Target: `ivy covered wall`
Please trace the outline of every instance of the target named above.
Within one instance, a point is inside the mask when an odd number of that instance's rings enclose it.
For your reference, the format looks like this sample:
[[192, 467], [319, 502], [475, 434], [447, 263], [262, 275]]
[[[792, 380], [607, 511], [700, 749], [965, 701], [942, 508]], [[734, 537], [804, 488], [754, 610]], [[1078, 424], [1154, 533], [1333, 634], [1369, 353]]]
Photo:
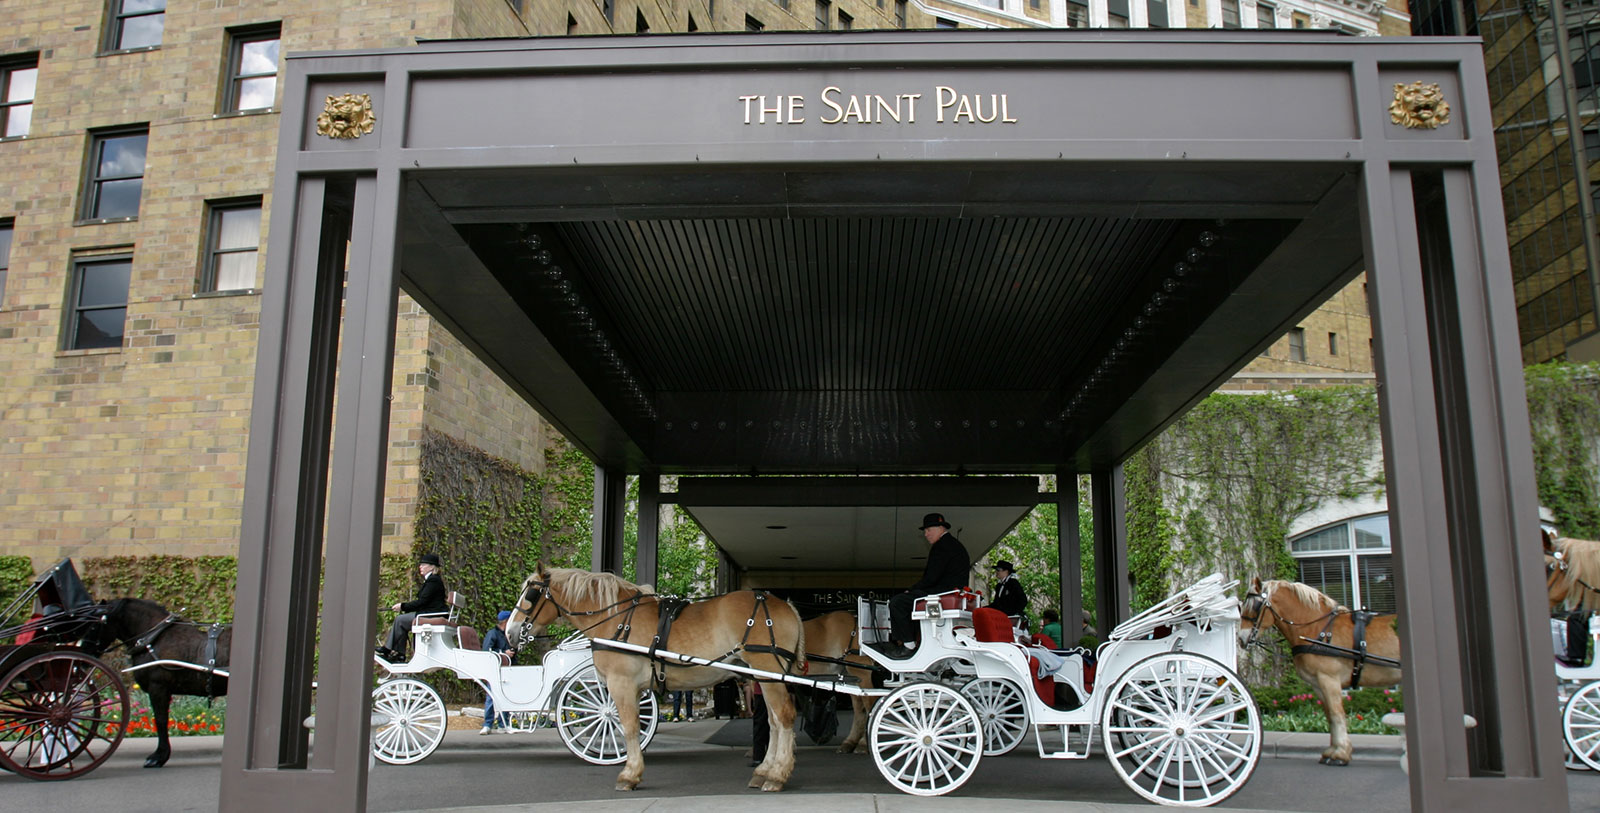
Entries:
[[1527, 394], [1540, 504], [1552, 510], [1558, 528], [1566, 535], [1589, 539], [1600, 539], [1600, 490], [1597, 486], [1597, 472], [1600, 468], [1600, 361], [1584, 364], [1548, 363], [1526, 368]]

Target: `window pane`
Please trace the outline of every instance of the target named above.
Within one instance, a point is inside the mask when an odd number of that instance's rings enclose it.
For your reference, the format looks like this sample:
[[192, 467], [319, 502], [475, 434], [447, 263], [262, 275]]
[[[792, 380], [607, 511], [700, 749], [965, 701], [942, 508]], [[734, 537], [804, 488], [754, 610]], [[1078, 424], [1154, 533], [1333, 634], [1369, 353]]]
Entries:
[[254, 285], [256, 268], [257, 252], [248, 251], [217, 255], [215, 290], [233, 290], [250, 288]]
[[81, 283], [77, 305], [81, 307], [88, 307], [126, 303], [131, 271], [131, 261], [86, 264], [80, 267]]
[[256, 248], [259, 244], [261, 211], [259, 207], [220, 210], [217, 249]]
[[1306, 535], [1291, 541], [1290, 546], [1291, 552], [1295, 554], [1345, 550], [1349, 550], [1349, 538], [1346, 524], [1341, 523]]
[[164, 23], [164, 14], [153, 14], [144, 16], [128, 18], [123, 21], [119, 39], [116, 45], [117, 49], [129, 49], [160, 45]]
[[3, 101], [10, 102], [30, 101], [34, 99], [36, 88], [37, 68], [16, 69], [10, 72], [5, 95]]
[[90, 214], [91, 218], [133, 217], [138, 215], [139, 201], [142, 191], [142, 179], [108, 181], [101, 184], [96, 201], [95, 210]]
[[6, 108], [4, 137], [23, 136], [28, 135], [31, 125], [32, 104], [24, 104]]
[[143, 176], [148, 135], [143, 133], [135, 135], [108, 137], [102, 140], [101, 153], [98, 165], [97, 177], [103, 178]]
[[122, 0], [122, 5], [121, 9], [123, 13], [128, 14], [152, 11], [164, 11], [166, 4], [166, 0]]
[[1381, 555], [1367, 555], [1358, 557], [1358, 566], [1360, 573], [1361, 602], [1369, 609], [1375, 612], [1395, 612], [1397, 607], [1392, 572], [1392, 557], [1386, 553]]
[[1348, 556], [1302, 559], [1298, 561], [1300, 572], [1299, 581], [1318, 589], [1341, 604], [1348, 606], [1351, 602], [1351, 585]]
[[1355, 532], [1356, 547], [1362, 549], [1382, 549], [1390, 547], [1390, 530], [1387, 515], [1359, 519], [1352, 524]]
[[13, 234], [13, 227], [8, 225], [0, 226], [0, 269], [8, 268]]
[[109, 308], [79, 313], [73, 348], [77, 349], [94, 348], [120, 347], [122, 342], [125, 308]]
[[278, 67], [279, 39], [246, 42], [241, 45], [240, 75], [249, 76], [276, 73]]
[[272, 107], [274, 100], [276, 80], [276, 76], [269, 76], [242, 80], [239, 85], [237, 110], [252, 110], [263, 109]]

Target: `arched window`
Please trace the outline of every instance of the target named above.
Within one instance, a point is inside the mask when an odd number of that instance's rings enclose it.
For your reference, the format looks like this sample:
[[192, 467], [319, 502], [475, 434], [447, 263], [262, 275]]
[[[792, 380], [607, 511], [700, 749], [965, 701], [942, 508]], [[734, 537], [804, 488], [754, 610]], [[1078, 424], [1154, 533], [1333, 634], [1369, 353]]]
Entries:
[[1290, 539], [1289, 548], [1298, 565], [1298, 580], [1320, 590], [1346, 606], [1381, 612], [1396, 612], [1389, 525], [1386, 514], [1376, 514], [1330, 524]]

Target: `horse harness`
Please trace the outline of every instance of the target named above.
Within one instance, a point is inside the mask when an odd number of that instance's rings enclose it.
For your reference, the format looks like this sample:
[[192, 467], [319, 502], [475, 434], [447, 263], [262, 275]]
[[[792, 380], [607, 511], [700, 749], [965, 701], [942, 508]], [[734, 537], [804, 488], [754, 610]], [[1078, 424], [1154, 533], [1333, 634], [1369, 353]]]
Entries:
[[[155, 661], [163, 660], [156, 648], [156, 641], [169, 629], [180, 624], [185, 624], [199, 628], [199, 624], [185, 621], [178, 615], [169, 613], [163, 620], [134, 639], [126, 642], [125, 646], [131, 655], [142, 652]], [[219, 637], [232, 625], [214, 622], [206, 627], [207, 637], [203, 655], [207, 677], [207, 696], [208, 702], [217, 696], [217, 653]]]
[[[1270, 609], [1278, 619], [1293, 627], [1308, 626], [1322, 620], [1324, 625], [1314, 638], [1299, 635], [1300, 644], [1291, 643], [1291, 655], [1316, 655], [1340, 658], [1353, 661], [1350, 690], [1359, 689], [1362, 674], [1367, 663], [1397, 669], [1401, 668], [1401, 662], [1396, 659], [1369, 654], [1365, 631], [1371, 619], [1393, 613], [1375, 613], [1364, 610], [1332, 609], [1323, 615], [1305, 622], [1290, 621], [1275, 610], [1266, 596], [1252, 591], [1247, 596], [1240, 617], [1252, 623], [1252, 631], [1243, 646], [1247, 648], [1256, 642], [1264, 612]], [[1353, 647], [1347, 648], [1332, 644], [1332, 626], [1339, 616], [1348, 613], [1352, 619], [1352, 635]], [[1255, 615], [1251, 618], [1245, 614], [1253, 610]]]
[[[717, 663], [732, 657], [742, 651], [774, 654], [786, 659], [785, 674], [789, 674], [799, 659], [796, 653], [778, 646], [771, 612], [766, 603], [769, 594], [757, 588], [754, 592], [755, 602], [739, 645], [710, 661]], [[614, 608], [624, 607], [579, 630], [585, 633], [621, 615], [609, 640], [624, 641], [632, 630], [631, 619], [646, 596], [643, 592], [598, 609], [584, 612], [570, 611], [560, 605], [548, 592], [549, 582], [535, 581], [529, 583], [522, 599], [531, 603], [526, 615], [534, 617], [540, 604], [547, 600], [561, 613], [570, 617], [598, 615]], [[659, 650], [667, 650], [672, 623], [692, 601], [681, 597], [652, 595], [658, 606], [658, 624], [647, 654], [652, 664], [652, 679], [659, 691], [665, 692], [665, 659], [655, 653]], [[758, 616], [762, 616], [770, 641], [768, 645], [748, 643], [756, 624]]]
[[[1558, 570], [1564, 573], [1569, 570], [1569, 564], [1566, 560], [1565, 551], [1555, 550], [1546, 554], [1552, 560], [1546, 564], [1547, 576]], [[1590, 593], [1600, 594], [1600, 589], [1579, 578], [1574, 577], [1573, 582], [1584, 590]], [[1568, 607], [1582, 605], [1582, 599], [1574, 603], [1569, 596]]]

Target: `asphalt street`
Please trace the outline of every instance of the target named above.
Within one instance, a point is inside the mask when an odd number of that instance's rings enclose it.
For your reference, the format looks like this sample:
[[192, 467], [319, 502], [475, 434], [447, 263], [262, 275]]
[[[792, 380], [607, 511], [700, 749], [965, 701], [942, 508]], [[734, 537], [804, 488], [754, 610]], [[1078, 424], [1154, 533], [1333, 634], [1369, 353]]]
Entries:
[[[467, 810], [508, 806], [501, 811], [536, 811], [531, 805], [560, 803], [562, 809], [603, 813], [718, 813], [723, 810], [751, 813], [889, 813], [902, 810], [1001, 813], [1150, 810], [1118, 777], [1099, 754], [1087, 760], [1040, 760], [1030, 739], [1010, 755], [984, 758], [972, 779], [952, 795], [932, 801], [896, 793], [879, 775], [870, 754], [836, 754], [832, 747], [800, 747], [793, 779], [784, 792], [770, 795], [745, 788], [751, 768], [739, 744], [749, 721], [665, 723], [647, 754], [643, 783], [633, 794], [612, 790], [618, 767], [589, 765], [570, 755], [552, 730], [479, 737], [472, 731], [451, 731], [436, 753], [410, 766], [376, 765], [369, 784], [369, 811]], [[164, 769], [146, 770], [141, 765], [155, 741], [130, 739], [107, 763], [91, 774], [70, 781], [42, 783], [0, 774], [0, 808], [11, 810], [164, 812], [216, 809], [222, 737], [175, 738], [173, 758]], [[1409, 810], [1407, 783], [1396, 762], [1398, 737], [1361, 738], [1354, 764], [1341, 769], [1317, 765], [1316, 752], [1326, 743], [1326, 735], [1268, 733], [1262, 759], [1247, 786], [1221, 806], [1233, 809], [1382, 813]], [[1600, 774], [1569, 772], [1567, 776], [1572, 811], [1600, 813]]]

